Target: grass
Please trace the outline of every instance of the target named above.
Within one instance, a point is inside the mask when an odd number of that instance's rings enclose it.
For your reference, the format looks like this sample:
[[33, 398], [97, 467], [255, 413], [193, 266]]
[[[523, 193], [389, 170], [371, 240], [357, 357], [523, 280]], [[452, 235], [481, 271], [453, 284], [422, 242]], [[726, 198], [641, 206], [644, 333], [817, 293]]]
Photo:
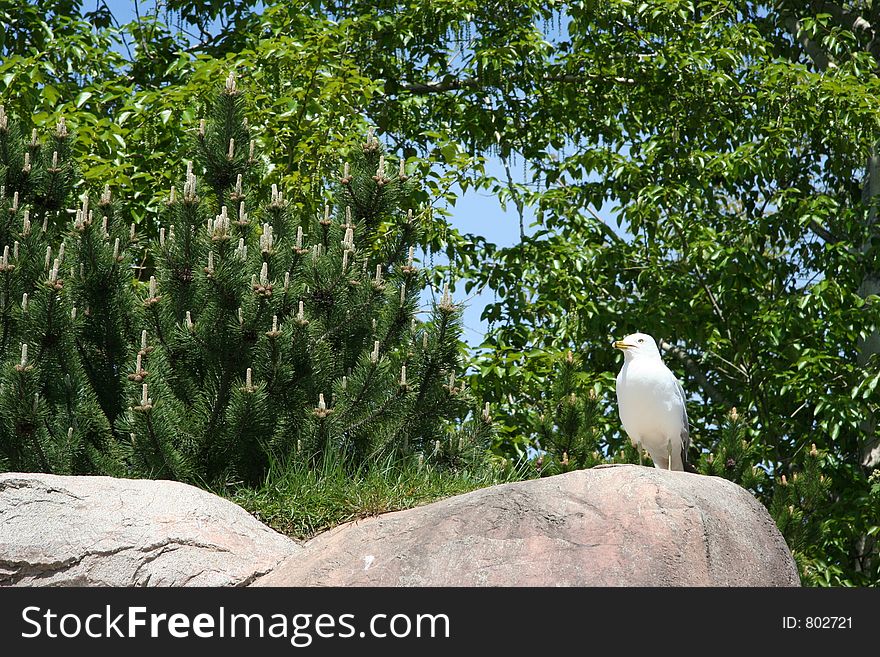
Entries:
[[493, 485], [524, 479], [523, 470], [489, 462], [477, 470], [450, 470], [398, 460], [354, 469], [336, 461], [327, 461], [318, 471], [299, 464], [286, 468], [273, 468], [259, 489], [240, 489], [233, 494], [232, 500], [249, 511], [260, 520], [277, 531], [297, 539], [307, 539], [320, 532], [349, 521], [422, 505], [444, 498]]

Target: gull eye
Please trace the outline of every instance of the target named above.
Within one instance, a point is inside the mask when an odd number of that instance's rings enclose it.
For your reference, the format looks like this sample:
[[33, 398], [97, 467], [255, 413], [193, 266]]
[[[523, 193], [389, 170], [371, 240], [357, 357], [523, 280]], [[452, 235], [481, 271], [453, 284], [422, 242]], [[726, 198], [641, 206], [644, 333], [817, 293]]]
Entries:
[[640, 339], [639, 338], [638, 343], [643, 343], [644, 341], [644, 339]]

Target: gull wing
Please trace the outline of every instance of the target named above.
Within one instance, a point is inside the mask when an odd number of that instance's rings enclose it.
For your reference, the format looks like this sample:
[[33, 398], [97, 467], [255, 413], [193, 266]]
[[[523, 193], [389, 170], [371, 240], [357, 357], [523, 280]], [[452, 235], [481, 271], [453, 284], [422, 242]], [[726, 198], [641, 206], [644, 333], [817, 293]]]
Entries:
[[689, 421], [686, 406], [686, 399], [684, 391], [679, 381], [676, 378], [676, 392], [682, 406], [682, 426], [680, 434], [682, 449], [682, 463], [687, 465], [688, 461], [687, 455], [690, 445], [690, 438]]

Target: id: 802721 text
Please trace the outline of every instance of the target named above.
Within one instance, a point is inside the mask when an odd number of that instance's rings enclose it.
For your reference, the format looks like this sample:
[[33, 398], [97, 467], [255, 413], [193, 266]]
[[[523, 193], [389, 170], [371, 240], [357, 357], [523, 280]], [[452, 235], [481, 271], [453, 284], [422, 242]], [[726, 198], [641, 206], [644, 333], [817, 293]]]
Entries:
[[804, 617], [784, 616], [782, 621], [783, 629], [852, 629], [852, 617], [838, 616], [808, 616]]

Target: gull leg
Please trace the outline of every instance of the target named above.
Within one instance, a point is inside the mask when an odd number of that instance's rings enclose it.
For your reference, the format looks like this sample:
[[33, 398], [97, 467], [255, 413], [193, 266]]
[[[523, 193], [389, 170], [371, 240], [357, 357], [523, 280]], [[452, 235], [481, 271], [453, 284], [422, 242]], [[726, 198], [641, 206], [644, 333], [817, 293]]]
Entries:
[[667, 441], [668, 463], [668, 469], [672, 471], [672, 447], [671, 438]]
[[642, 454], [643, 450], [641, 441], [638, 441], [636, 445], [637, 448], [639, 461], [639, 465], [642, 466], [643, 464], [643, 456]]

